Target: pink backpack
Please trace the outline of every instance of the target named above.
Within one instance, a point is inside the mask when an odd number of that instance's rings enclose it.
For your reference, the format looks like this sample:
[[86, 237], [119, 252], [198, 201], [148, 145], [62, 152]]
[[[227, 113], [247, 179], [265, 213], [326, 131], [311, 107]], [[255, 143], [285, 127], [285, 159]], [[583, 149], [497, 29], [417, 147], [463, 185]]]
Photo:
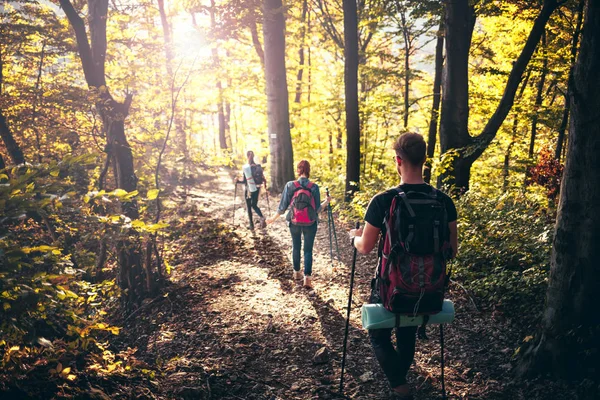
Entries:
[[295, 190], [291, 202], [291, 223], [300, 226], [310, 226], [316, 223], [318, 218], [317, 214], [317, 210], [314, 197], [311, 190], [314, 185], [312, 182], [309, 182], [306, 187], [302, 186], [298, 181], [294, 181]]

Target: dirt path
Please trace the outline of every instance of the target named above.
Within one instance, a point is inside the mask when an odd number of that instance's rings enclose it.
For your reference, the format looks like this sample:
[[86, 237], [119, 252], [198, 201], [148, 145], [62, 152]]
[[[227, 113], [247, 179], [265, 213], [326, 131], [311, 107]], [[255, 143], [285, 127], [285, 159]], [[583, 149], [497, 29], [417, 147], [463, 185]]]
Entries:
[[[151, 375], [148, 398], [221, 399], [320, 399], [339, 398], [338, 390], [351, 261], [351, 250], [345, 233], [349, 227], [336, 224], [342, 261], [333, 268], [330, 261], [326, 213], [322, 216], [314, 253], [314, 291], [303, 288], [291, 279], [291, 257], [289, 232], [282, 218], [266, 231], [251, 232], [246, 228], [247, 218], [239, 191], [233, 226], [233, 185], [227, 171], [222, 171], [190, 192], [189, 204], [180, 206], [179, 219], [173, 222], [173, 232], [167, 247], [173, 270], [173, 283], [164, 296], [146, 307], [124, 327], [123, 345], [135, 346], [140, 365], [158, 366], [158, 372]], [[446, 328], [446, 387], [450, 398], [470, 399], [541, 398], [559, 398], [550, 386], [540, 383], [517, 386], [510, 383], [511, 358], [518, 336], [514, 334], [515, 326], [495, 315], [477, 312], [460, 291], [452, 289], [449, 295], [455, 302], [458, 313], [455, 323]], [[386, 381], [372, 353], [366, 332], [360, 325], [360, 307], [367, 298], [375, 261], [372, 256], [359, 256], [348, 346], [345, 395], [354, 399], [387, 399], [388, 393]], [[430, 399], [440, 397], [440, 357], [437, 327], [429, 327], [429, 342], [417, 342], [417, 354], [409, 378], [416, 390], [416, 399]], [[279, 198], [270, 198], [271, 211], [275, 210]], [[259, 204], [266, 213], [266, 199], [261, 196]], [[319, 359], [312, 359], [320, 349], [325, 355]]]

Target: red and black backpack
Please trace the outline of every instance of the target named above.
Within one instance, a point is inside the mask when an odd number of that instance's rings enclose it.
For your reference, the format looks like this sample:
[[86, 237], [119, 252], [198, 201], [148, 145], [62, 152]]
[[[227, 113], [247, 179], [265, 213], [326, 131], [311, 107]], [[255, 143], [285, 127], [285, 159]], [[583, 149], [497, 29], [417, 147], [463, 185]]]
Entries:
[[306, 186], [302, 186], [298, 181], [293, 181], [295, 187], [291, 203], [291, 223], [300, 226], [311, 226], [318, 220], [317, 210], [314, 197], [311, 190], [314, 185], [311, 181]]
[[451, 254], [447, 211], [440, 191], [432, 187], [431, 193], [425, 193], [413, 191], [405, 192], [398, 188], [384, 219], [385, 233], [382, 237], [379, 245], [380, 255], [376, 278], [378, 293], [385, 308], [396, 314], [434, 314], [441, 311], [447, 279], [446, 263]]

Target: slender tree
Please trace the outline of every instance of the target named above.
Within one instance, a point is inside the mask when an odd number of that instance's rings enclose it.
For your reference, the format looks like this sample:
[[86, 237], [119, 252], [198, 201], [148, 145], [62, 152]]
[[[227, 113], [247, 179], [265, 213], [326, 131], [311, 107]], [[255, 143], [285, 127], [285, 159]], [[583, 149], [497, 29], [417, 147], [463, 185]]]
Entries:
[[[8, 153], [13, 162], [18, 165], [25, 163], [25, 159], [22, 151], [19, 145], [14, 138], [13, 134], [1, 109], [0, 110], [0, 135]], [[3, 66], [2, 51], [0, 51], [0, 94], [2, 94], [3, 83]]]
[[[129, 112], [132, 96], [128, 95], [123, 103], [113, 99], [107, 86], [105, 70], [105, 63], [107, 48], [107, 38], [108, 0], [88, 0], [88, 18], [89, 40], [85, 22], [69, 0], [60, 0], [60, 4], [68, 19], [76, 37], [77, 46], [85, 78], [88, 85], [97, 98], [95, 106], [101, 118], [103, 127], [107, 140], [106, 150], [111, 158], [118, 188], [131, 192], [137, 190], [137, 179], [134, 169], [132, 152], [125, 133], [125, 119]], [[127, 291], [127, 300], [131, 302], [140, 300], [144, 295], [144, 289], [139, 244], [123, 239], [117, 245], [118, 250], [119, 270], [118, 280], [121, 287]], [[139, 219], [139, 212], [136, 200], [129, 200], [121, 204], [123, 214], [132, 220]]]
[[13, 162], [13, 163], [18, 165], [25, 163], [25, 159], [22, 151], [19, 145], [14, 138], [13, 134], [9, 127], [5, 117], [0, 110], [0, 136], [2, 139], [9, 155]]
[[555, 376], [581, 379], [590, 371], [597, 371], [600, 366], [597, 350], [600, 337], [600, 314], [598, 308], [597, 294], [600, 289], [600, 262], [597, 256], [597, 246], [600, 241], [600, 168], [600, 126], [597, 122], [600, 116], [600, 2], [593, 0], [587, 0], [585, 19], [582, 32], [580, 53], [573, 73], [573, 85], [570, 97], [571, 107], [570, 136], [560, 195], [551, 260], [550, 275], [546, 298], [546, 308], [538, 341], [527, 353], [520, 367], [521, 374], [551, 371]]
[[444, 48], [444, 17], [440, 18], [440, 23], [437, 35], [435, 57], [435, 69], [433, 89], [433, 101], [431, 115], [431, 119], [429, 125], [427, 145], [427, 157], [426, 168], [424, 171], [424, 180], [428, 183], [430, 183], [431, 177], [431, 160], [434, 156], [437, 139], [438, 121], [441, 98], [442, 78], [444, 58], [443, 52]]
[[534, 113], [532, 119], [529, 151], [528, 154], [529, 158], [533, 158], [535, 147], [540, 108], [542, 106], [545, 82], [548, 72], [548, 58], [546, 46], [546, 35], [544, 31], [542, 38], [541, 46], [542, 58], [542, 68], [540, 72], [540, 75], [537, 86], [537, 92], [534, 107]]
[[268, 133], [269, 137], [270, 159], [271, 189], [275, 191], [281, 191], [286, 183], [294, 178], [293, 157], [293, 151], [291, 139], [289, 119], [289, 103], [285, 61], [285, 30], [284, 9], [281, 0], [264, 0], [263, 6], [264, 20], [263, 26], [264, 48], [264, 57], [267, 103]]
[[361, 157], [360, 146], [360, 125], [358, 95], [358, 67], [359, 63], [358, 40], [358, 21], [356, 0], [343, 0], [344, 18], [344, 62], [345, 66], [344, 73], [345, 95], [345, 101], [347, 146], [345, 197], [346, 201], [351, 200], [355, 192], [359, 190], [360, 176], [360, 161]]

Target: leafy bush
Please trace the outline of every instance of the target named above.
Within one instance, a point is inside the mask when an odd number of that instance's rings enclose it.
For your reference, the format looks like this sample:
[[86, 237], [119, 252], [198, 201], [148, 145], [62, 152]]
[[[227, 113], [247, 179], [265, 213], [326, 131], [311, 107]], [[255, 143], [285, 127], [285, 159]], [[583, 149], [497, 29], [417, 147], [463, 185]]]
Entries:
[[527, 315], [536, 315], [543, 305], [549, 266], [554, 221], [547, 214], [546, 210], [530, 200], [520, 192], [508, 192], [498, 198], [491, 198], [468, 192], [457, 201], [457, 207], [459, 211], [459, 254], [454, 272], [456, 278], [463, 280], [471, 291], [486, 302], [488, 306]]
[[118, 292], [113, 280], [95, 283], [84, 280], [88, 275], [87, 265], [79, 265], [73, 256], [74, 242], [82, 242], [81, 234], [95, 217], [84, 205], [83, 196], [73, 190], [73, 174], [90, 165], [93, 156], [65, 158], [62, 162], [48, 165], [18, 167], [10, 171], [0, 171], [0, 178], [5, 182], [0, 185], [0, 358], [0, 381], [6, 381], [33, 373], [41, 379], [58, 384], [78, 380], [78, 374], [87, 363], [95, 362], [94, 354], [103, 354], [102, 340], [108, 335], [118, 334], [119, 328], [110, 325], [105, 321], [106, 309], [118, 301]]

